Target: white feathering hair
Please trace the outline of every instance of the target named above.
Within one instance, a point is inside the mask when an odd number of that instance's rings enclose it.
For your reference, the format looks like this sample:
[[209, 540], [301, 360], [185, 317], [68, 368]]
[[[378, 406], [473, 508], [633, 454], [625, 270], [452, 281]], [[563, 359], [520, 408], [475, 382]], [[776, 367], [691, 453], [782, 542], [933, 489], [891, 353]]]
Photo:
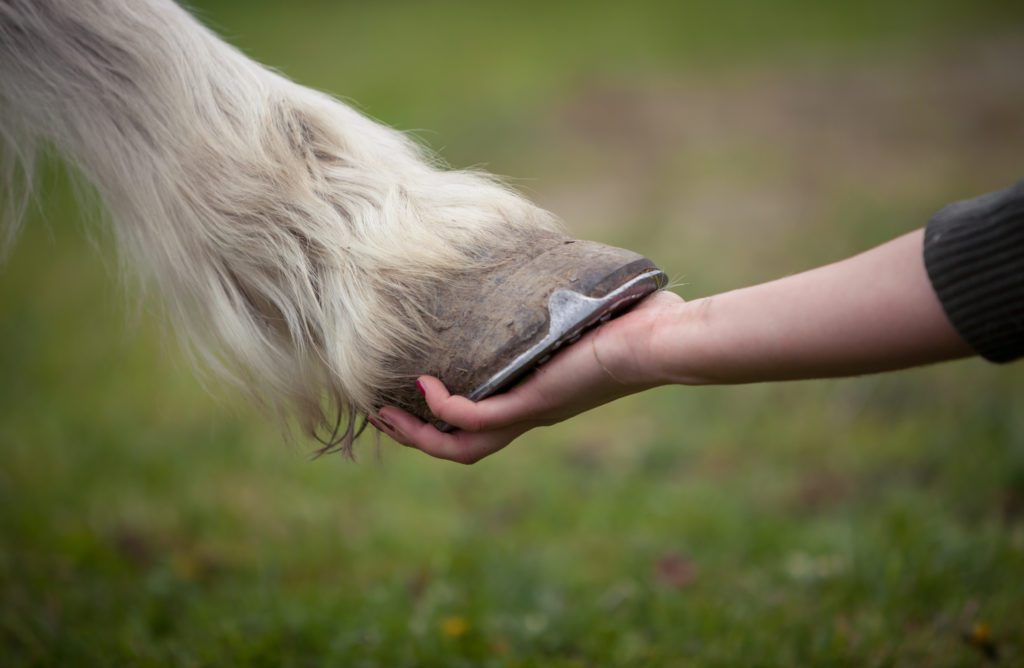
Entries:
[[0, 233], [5, 249], [12, 244], [30, 196], [36, 152], [51, 146], [96, 189], [111, 217], [122, 254], [164, 295], [171, 321], [201, 362], [284, 414], [294, 411], [310, 434], [326, 432], [325, 449], [350, 449], [357, 418], [376, 410], [375, 401], [398, 381], [388, 362], [425, 347], [426, 300], [445, 278], [505, 249], [511, 253], [523, 232], [557, 230], [553, 217], [483, 174], [439, 169], [407, 136], [371, 120], [331, 97], [298, 85], [257, 64], [219, 38], [170, 0], [0, 0], [0, 185], [4, 193]]

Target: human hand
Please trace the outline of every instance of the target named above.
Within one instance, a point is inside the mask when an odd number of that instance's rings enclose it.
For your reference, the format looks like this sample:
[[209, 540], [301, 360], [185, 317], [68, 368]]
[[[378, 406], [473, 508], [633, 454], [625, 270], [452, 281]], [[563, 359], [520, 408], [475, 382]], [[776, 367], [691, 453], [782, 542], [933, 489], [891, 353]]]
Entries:
[[564, 350], [510, 391], [476, 403], [450, 394], [438, 379], [424, 376], [418, 381], [433, 414], [458, 429], [448, 435], [395, 407], [385, 407], [371, 422], [395, 440], [439, 458], [470, 464], [497, 451], [530, 429], [555, 423], [623, 396], [662, 384], [732, 384], [848, 376], [894, 370], [972, 355], [973, 351], [951, 324], [931, 285], [922, 256], [923, 230], [917, 230], [854, 257], [787, 277], [686, 303], [673, 293], [656, 293], [620, 318], [603, 325]]
[[530, 429], [556, 423], [618, 398], [664, 383], [655, 335], [660, 325], [676, 313], [684, 301], [674, 293], [660, 292], [649, 297], [623, 316], [603, 324], [557, 354], [545, 365], [535, 370], [522, 382], [506, 392], [475, 403], [462, 396], [451, 395], [440, 380], [429, 376], [421, 376], [417, 382], [433, 414], [457, 430], [446, 434], [397, 407], [386, 407], [370, 420], [377, 428], [404, 445], [416, 448], [432, 456], [470, 465], [501, 449]]

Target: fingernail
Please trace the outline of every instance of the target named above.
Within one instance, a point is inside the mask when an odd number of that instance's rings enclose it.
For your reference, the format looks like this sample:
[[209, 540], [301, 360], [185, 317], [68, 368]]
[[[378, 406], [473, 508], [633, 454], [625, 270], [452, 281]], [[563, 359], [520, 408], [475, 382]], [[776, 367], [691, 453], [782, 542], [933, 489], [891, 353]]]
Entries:
[[384, 427], [386, 429], [390, 431], [394, 431], [395, 427], [387, 419], [380, 415], [377, 415], [376, 418]]
[[426, 395], [426, 391], [421, 381], [417, 380], [416, 382], [416, 386], [419, 392], [425, 397]]

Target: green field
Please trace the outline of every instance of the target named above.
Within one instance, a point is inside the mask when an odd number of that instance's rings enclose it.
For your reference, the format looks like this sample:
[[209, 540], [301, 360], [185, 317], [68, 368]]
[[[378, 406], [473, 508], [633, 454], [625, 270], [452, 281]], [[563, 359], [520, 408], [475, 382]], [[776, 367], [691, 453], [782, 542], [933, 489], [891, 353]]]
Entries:
[[[0, 276], [0, 665], [507, 666], [953, 666], [1024, 665], [1024, 366], [996, 367], [977, 360], [864, 379], [723, 388], [666, 388], [635, 397], [536, 433], [469, 469], [364, 436], [355, 463], [336, 456], [312, 459], [316, 444], [292, 439], [227, 388], [201, 385], [166, 327], [156, 298], [121, 280], [109, 235], [73, 203], [65, 177], [49, 168], [38, 208]], [[582, 3], [228, 2], [195, 2], [205, 20], [247, 52], [303, 83], [340, 95], [381, 121], [412, 131], [456, 166], [487, 166], [560, 215], [576, 235], [634, 247], [666, 267], [687, 299], [776, 277], [854, 253], [916, 227], [947, 202], [1006, 185], [1024, 175], [1024, 5], [1006, 2], [810, 2]]]

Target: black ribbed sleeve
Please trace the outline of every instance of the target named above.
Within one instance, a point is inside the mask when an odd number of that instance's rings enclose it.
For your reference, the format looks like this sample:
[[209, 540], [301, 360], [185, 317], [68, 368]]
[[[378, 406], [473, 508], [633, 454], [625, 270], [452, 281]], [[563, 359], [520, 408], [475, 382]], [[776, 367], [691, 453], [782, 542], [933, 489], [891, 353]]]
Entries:
[[925, 231], [924, 258], [928, 275], [947, 315], [958, 332], [980, 355], [993, 362], [1009, 362], [1024, 355], [1024, 181], [1007, 189], [949, 205], [938, 212], [929, 223]]

